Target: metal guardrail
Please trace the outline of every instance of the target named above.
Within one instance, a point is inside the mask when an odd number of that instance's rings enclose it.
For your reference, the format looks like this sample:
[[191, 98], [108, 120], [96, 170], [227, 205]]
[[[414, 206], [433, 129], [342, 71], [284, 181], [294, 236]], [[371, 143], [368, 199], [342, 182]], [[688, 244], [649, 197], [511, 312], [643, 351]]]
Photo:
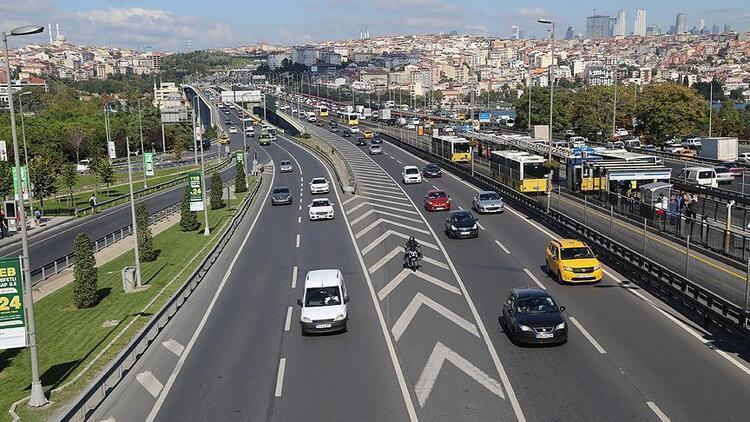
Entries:
[[[49, 278], [74, 265], [74, 251], [62, 257], [58, 258], [31, 271], [32, 286]], [[93, 241], [93, 251], [96, 253], [132, 234], [132, 223], [131, 223]], [[149, 224], [154, 224], [179, 211], [181, 207], [181, 201], [175, 203], [158, 210], [149, 216]], [[222, 187], [227, 186], [233, 183], [233, 179], [222, 182]]]
[[554, 209], [547, 212], [545, 205], [487, 176], [477, 173], [472, 174], [469, 169], [409, 144], [391, 136], [385, 136], [389, 141], [416, 155], [433, 162], [438, 162], [456, 174], [481, 186], [496, 190], [508, 200], [521, 207], [542, 222], [558, 230], [584, 240], [595, 249], [604, 260], [627, 274], [629, 279], [640, 285], [647, 287], [669, 302], [689, 311], [702, 319], [704, 324], [712, 322], [723, 328], [735, 333], [750, 334], [747, 323], [750, 313], [738, 305], [715, 293], [695, 283], [681, 275], [627, 247], [619, 242]]
[[56, 418], [60, 421], [83, 421], [90, 417], [92, 412], [104, 401], [124, 377], [135, 365], [150, 345], [187, 301], [193, 292], [209, 273], [209, 271], [226, 247], [231, 237], [237, 229], [259, 190], [262, 182], [262, 175], [257, 180], [253, 189], [245, 198], [241, 208], [216, 244], [204, 258], [182, 286], [170, 299], [149, 321], [128, 344], [77, 397], [74, 402]]
[[[81, 209], [75, 208], [74, 213], [77, 217], [81, 215], [85, 215], [90, 212], [99, 211], [124, 202], [128, 202], [130, 197], [129, 193], [102, 202], [97, 204], [95, 207], [87, 206]], [[184, 175], [172, 180], [132, 192], [136, 198], [137, 197], [148, 195], [162, 189], [173, 187], [187, 182], [188, 176]], [[228, 156], [219, 163], [213, 166], [206, 168], [206, 173], [226, 166], [231, 163], [233, 156]]]

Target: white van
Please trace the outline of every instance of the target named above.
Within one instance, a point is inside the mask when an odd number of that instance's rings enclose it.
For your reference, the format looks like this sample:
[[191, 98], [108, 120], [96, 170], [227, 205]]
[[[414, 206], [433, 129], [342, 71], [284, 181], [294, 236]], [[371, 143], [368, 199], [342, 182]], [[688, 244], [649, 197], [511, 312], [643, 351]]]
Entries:
[[701, 186], [718, 187], [718, 182], [716, 173], [714, 168], [708, 167], [687, 167], [682, 169], [677, 177], [678, 180], [689, 183]]
[[347, 306], [349, 299], [342, 274], [339, 269], [322, 269], [308, 272], [305, 278], [303, 298], [296, 301], [301, 308], [300, 319], [301, 335], [316, 332], [321, 333], [325, 332], [346, 331], [348, 318]]

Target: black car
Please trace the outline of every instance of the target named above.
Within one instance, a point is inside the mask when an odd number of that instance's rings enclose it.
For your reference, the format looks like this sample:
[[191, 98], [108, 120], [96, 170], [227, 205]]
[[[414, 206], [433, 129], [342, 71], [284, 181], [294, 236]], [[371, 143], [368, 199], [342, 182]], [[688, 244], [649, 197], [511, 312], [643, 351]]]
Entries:
[[445, 222], [445, 232], [449, 238], [455, 238], [470, 237], [477, 238], [479, 231], [477, 221], [478, 221], [471, 212], [460, 210], [450, 212]]
[[564, 306], [558, 306], [547, 290], [535, 288], [515, 288], [510, 291], [502, 308], [501, 323], [506, 333], [514, 343], [540, 344], [561, 344], [567, 342], [567, 325], [563, 316]]
[[344, 137], [349, 137], [351, 136], [351, 132], [347, 130], [345, 130], [342, 135]]
[[292, 197], [290, 189], [287, 187], [275, 187], [271, 194], [271, 201], [272, 205], [285, 205], [292, 204]]
[[227, 117], [224, 121], [224, 123], [228, 125], [231, 124], [231, 120], [228, 118]]
[[204, 151], [206, 151], [211, 149], [211, 144], [210, 140], [206, 139], [201, 140], [203, 141], [196, 141], [195, 145], [192, 147], [188, 147], [188, 150], [193, 151], [200, 151], [201, 147], [201, 143], [202, 143], [202, 147]]
[[427, 164], [426, 164], [422, 171], [425, 178], [430, 178], [441, 177], [442, 175], [442, 171], [440, 167], [436, 164], [434, 163], [429, 163]]
[[374, 136], [371, 141], [372, 144], [381, 144], [383, 143], [383, 139], [379, 136]]
[[366, 146], [367, 144], [367, 142], [365, 138], [363, 137], [358, 137], [356, 143], [357, 146]]

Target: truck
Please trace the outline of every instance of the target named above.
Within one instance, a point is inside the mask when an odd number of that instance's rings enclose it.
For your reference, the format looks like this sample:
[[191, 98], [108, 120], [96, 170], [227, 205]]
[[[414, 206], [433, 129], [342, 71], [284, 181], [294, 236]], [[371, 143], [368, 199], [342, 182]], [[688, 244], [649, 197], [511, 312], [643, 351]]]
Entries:
[[380, 119], [383, 120], [390, 120], [391, 118], [391, 110], [390, 108], [386, 108], [386, 109], [381, 110]]
[[700, 157], [724, 161], [736, 161], [738, 157], [738, 139], [734, 137], [713, 137], [711, 138], [702, 138], [699, 155]]
[[361, 114], [367, 118], [371, 118], [372, 116], [372, 109], [370, 108], [365, 107], [362, 112]]

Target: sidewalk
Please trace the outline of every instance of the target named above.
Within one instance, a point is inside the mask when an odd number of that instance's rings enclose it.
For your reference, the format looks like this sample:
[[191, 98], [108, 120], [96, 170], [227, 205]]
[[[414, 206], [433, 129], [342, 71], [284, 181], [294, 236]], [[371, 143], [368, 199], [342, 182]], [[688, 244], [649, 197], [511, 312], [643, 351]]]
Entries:
[[[74, 280], [73, 266], [44, 281], [39, 283], [33, 287], [33, 294], [35, 302], [54, 292], [68, 284]], [[99, 267], [106, 263], [111, 261], [133, 248], [133, 244], [132, 235], [125, 237], [121, 240], [95, 253], [96, 265]], [[153, 236], [159, 234], [180, 221], [180, 213], [178, 212], [150, 226]]]
[[[34, 225], [27, 221], [28, 235], [30, 238], [51, 229], [58, 227], [71, 220], [76, 218], [72, 216], [57, 216], [55, 217], [44, 217], [40, 227], [34, 227]], [[0, 249], [6, 246], [21, 242], [20, 231], [9, 231], [8, 236], [0, 240]]]

